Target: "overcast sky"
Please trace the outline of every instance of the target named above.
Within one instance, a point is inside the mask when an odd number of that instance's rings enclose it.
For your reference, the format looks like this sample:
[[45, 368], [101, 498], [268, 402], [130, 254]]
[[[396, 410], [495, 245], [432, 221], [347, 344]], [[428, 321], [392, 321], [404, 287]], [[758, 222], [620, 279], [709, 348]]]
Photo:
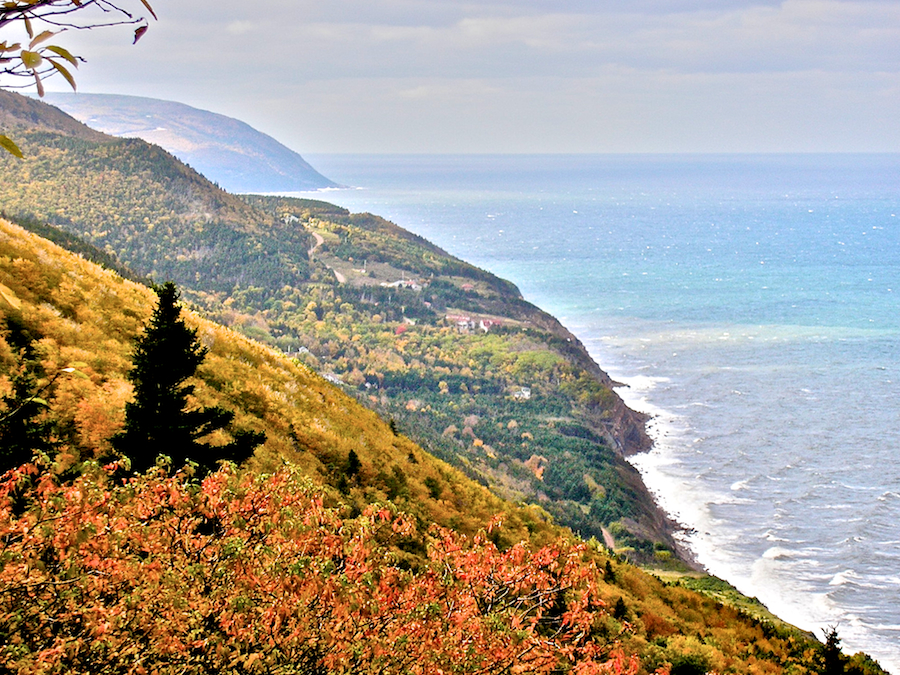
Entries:
[[151, 0], [159, 18], [136, 46], [131, 46], [128, 31], [112, 29], [81, 34], [59, 41], [88, 59], [78, 73], [80, 90], [166, 98], [240, 118], [301, 152], [665, 152], [900, 151], [900, 3], [896, 0], [620, 0], [192, 0]]

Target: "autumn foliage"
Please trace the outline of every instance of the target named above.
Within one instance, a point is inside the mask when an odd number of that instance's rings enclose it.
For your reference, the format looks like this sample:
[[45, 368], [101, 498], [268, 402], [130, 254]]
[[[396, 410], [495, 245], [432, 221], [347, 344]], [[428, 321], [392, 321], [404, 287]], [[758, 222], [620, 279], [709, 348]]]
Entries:
[[[110, 440], [124, 425], [133, 340], [149, 320], [155, 296], [0, 219], [0, 416], [30, 420], [26, 446], [46, 459], [0, 476], [0, 673], [262, 673], [617, 672], [726, 673], [813, 675], [824, 669], [823, 646], [797, 630], [754, 618], [676, 583], [665, 583], [603, 553], [600, 543], [575, 544], [536, 507], [518, 507], [502, 501], [428, 453], [303, 366], [185, 311], [185, 318], [210, 351], [193, 379], [195, 406], [233, 409], [240, 427], [266, 432], [267, 441], [238, 473], [229, 467], [199, 482], [197, 473], [136, 475], [99, 464], [115, 454]], [[47, 429], [48, 447], [35, 446], [32, 432]], [[868, 662], [846, 673], [882, 673]], [[478, 529], [498, 512], [503, 517], [485, 530]], [[43, 401], [32, 412], [20, 403]]]
[[[156, 470], [116, 484], [110, 471], [95, 465], [72, 483], [61, 484], [49, 473], [29, 465], [5, 475], [0, 486], [0, 667], [7, 672], [84, 673], [108, 672], [259, 673], [503, 673], [637, 673], [638, 660], [626, 657], [614, 640], [597, 636], [592, 626], [607, 610], [594, 591], [602, 575], [585, 557], [582, 546], [561, 541], [533, 552], [523, 544], [500, 552], [485, 531], [472, 539], [437, 527], [422, 533], [410, 519], [390, 506], [375, 506], [354, 515], [289, 468], [271, 475], [240, 475], [228, 466], [198, 483], [183, 472], [171, 478]], [[410, 566], [400, 552], [406, 541], [427, 540], [427, 554]]]

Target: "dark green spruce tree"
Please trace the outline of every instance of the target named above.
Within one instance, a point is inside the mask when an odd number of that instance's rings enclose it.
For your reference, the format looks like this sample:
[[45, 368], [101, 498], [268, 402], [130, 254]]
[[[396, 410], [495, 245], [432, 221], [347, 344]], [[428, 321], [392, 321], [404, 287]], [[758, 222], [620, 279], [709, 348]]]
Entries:
[[0, 398], [0, 473], [19, 466], [32, 460], [36, 453], [53, 455], [57, 449], [54, 434], [54, 424], [47, 414], [48, 405], [44, 399], [48, 397], [56, 378], [47, 379], [35, 351], [35, 345], [42, 335], [25, 321], [19, 312], [14, 310], [3, 316], [2, 328], [5, 339], [17, 356], [18, 366], [8, 373], [12, 390]]
[[836, 626], [829, 626], [825, 631], [825, 636], [826, 640], [823, 651], [824, 661], [823, 675], [843, 675], [845, 672], [845, 660], [842, 653], [841, 646], [841, 640], [838, 634]]
[[52, 434], [54, 424], [45, 416], [46, 404], [40, 396], [47, 387], [39, 388], [37, 376], [30, 364], [25, 364], [12, 378], [12, 393], [2, 396], [3, 412], [0, 416], [0, 474], [31, 461], [36, 452], [52, 455], [56, 449]]
[[[134, 400], [126, 404], [125, 429], [113, 439], [116, 449], [131, 459], [132, 471], [141, 472], [155, 465], [160, 454], [171, 457], [173, 469], [181, 468], [188, 460], [198, 464], [202, 473], [214, 470], [217, 460], [240, 462], [252, 455], [255, 448], [265, 440], [265, 434], [247, 431], [230, 430], [234, 413], [218, 406], [209, 408], [187, 408], [195, 386], [186, 383], [206, 357], [208, 350], [201, 345], [195, 330], [188, 327], [182, 318], [178, 290], [173, 282], [154, 287], [159, 297], [159, 302], [144, 333], [136, 339], [132, 368], [128, 376], [134, 387]], [[200, 439], [215, 431], [229, 428], [233, 439], [230, 444], [218, 446], [202, 443]]]

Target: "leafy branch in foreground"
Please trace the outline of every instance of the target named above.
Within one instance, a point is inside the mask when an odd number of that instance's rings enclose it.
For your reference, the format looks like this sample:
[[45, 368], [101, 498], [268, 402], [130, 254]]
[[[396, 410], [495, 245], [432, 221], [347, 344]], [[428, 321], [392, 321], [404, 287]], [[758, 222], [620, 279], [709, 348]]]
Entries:
[[[626, 654], [616, 640], [593, 630], [606, 610], [596, 591], [603, 574], [585, 558], [583, 546], [561, 541], [533, 552], [523, 543], [501, 553], [484, 533], [471, 539], [447, 530], [420, 531], [413, 519], [386, 506], [373, 506], [354, 518], [326, 505], [327, 496], [288, 468], [271, 475], [241, 477], [232, 469], [222, 469], [199, 484], [154, 470], [120, 485], [108, 478], [108, 469], [95, 466], [71, 484], [61, 485], [32, 465], [7, 474], [0, 484], [0, 670], [15, 672], [231, 672], [424, 674], [429, 673], [637, 673], [639, 660]], [[431, 549], [415, 570], [400, 564], [396, 547], [405, 541], [427, 538]], [[26, 513], [15, 513], [9, 497], [25, 479], [33, 482]]]
[[[0, 6], [0, 78], [9, 78], [16, 81], [27, 80], [25, 84], [0, 84], [6, 87], [22, 87], [34, 84], [40, 97], [44, 95], [43, 79], [53, 75], [61, 75], [74, 90], [76, 83], [72, 70], [85, 60], [81, 57], [74, 55], [55, 41], [56, 37], [68, 30], [87, 30], [96, 28], [127, 25], [134, 27], [134, 42], [138, 41], [149, 27], [144, 12], [156, 18], [155, 12], [147, 0], [138, 0], [140, 13], [131, 12], [124, 3], [105, 0], [6, 0]], [[5, 135], [0, 135], [0, 148], [21, 159], [23, 154], [14, 141]]]

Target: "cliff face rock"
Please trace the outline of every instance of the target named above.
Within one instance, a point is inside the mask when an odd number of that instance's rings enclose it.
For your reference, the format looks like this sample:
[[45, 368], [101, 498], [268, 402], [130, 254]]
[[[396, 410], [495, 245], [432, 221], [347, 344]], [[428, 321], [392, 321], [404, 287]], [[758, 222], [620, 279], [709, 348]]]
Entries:
[[[605, 429], [613, 446], [625, 457], [650, 450], [652, 446], [652, 440], [645, 429], [650, 416], [629, 408], [619, 396], [613, 392], [615, 403], [609, 408], [599, 411], [602, 416], [595, 422], [598, 429]], [[566, 355], [592, 375], [600, 383], [611, 390], [618, 385], [593, 359], [581, 341], [554, 317], [527, 302], [532, 311], [525, 313], [529, 322], [557, 336], [567, 345]]]
[[635, 411], [628, 407], [620, 398], [613, 412], [613, 433], [616, 438], [621, 440], [623, 454], [627, 457], [642, 452], [649, 451], [652, 446], [652, 440], [647, 433], [646, 424], [649, 418], [646, 414]]

